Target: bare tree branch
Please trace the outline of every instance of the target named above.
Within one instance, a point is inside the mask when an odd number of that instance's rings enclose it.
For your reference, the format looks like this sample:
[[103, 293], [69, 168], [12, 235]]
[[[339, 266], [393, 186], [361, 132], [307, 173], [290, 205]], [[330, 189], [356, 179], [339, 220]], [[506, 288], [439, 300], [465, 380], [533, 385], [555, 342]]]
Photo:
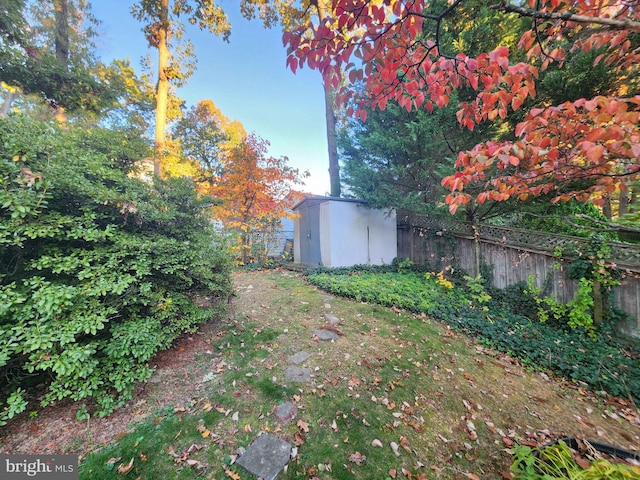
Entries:
[[543, 12], [536, 10], [518, 6], [503, 2], [490, 6], [491, 9], [508, 13], [515, 13], [522, 16], [538, 19], [559, 20], [569, 21], [578, 23], [604, 25], [620, 30], [628, 30], [636, 32], [640, 32], [640, 22], [629, 20], [623, 20], [612, 18], [608, 18], [579, 15], [568, 12]]

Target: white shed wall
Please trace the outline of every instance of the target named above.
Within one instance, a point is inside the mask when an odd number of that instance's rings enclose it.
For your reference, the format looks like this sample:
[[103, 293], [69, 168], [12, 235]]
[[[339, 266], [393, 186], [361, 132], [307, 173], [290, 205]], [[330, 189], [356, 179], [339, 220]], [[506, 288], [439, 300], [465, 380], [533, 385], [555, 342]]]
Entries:
[[396, 212], [392, 212], [370, 209], [361, 204], [350, 202], [330, 201], [320, 204], [320, 237], [322, 264], [330, 267], [350, 266], [358, 264], [389, 264], [397, 255]]

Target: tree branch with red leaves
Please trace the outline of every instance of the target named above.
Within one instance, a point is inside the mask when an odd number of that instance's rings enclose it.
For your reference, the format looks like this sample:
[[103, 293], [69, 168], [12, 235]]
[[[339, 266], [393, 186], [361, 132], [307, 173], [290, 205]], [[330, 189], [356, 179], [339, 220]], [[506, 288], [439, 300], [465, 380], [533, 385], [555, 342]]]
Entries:
[[[471, 57], [462, 52], [452, 55], [444, 53], [440, 32], [444, 21], [458, 12], [466, 2], [457, 0], [435, 12], [429, 0], [335, 0], [332, 17], [326, 18], [309, 39], [296, 32], [286, 32], [282, 40], [288, 47], [288, 65], [294, 70], [305, 65], [321, 71], [326, 81], [335, 88], [347, 82], [338, 97], [356, 117], [366, 121], [366, 106], [383, 109], [392, 100], [407, 109], [443, 107], [449, 103], [453, 90], [462, 89], [473, 92], [473, 98], [460, 104], [457, 119], [462, 126], [472, 129], [481, 122], [501, 119], [535, 99], [538, 74], [554, 63], [560, 68], [569, 53], [597, 51], [596, 65], [602, 62], [621, 76], [635, 72], [640, 59], [640, 10], [627, 3], [614, 0], [529, 0], [527, 5], [514, 5], [504, 1], [490, 7], [505, 14], [532, 18], [531, 28], [519, 39], [518, 48], [527, 61], [513, 63], [515, 53], [503, 46]], [[513, 198], [521, 199], [552, 193], [554, 202], [574, 199], [599, 201], [640, 175], [639, 93], [622, 90], [612, 95], [542, 106], [530, 112], [512, 133], [516, 140], [509, 142], [486, 142], [458, 155], [455, 174], [444, 179], [442, 184], [452, 192], [446, 197], [451, 212], [470, 202], [502, 201]], [[473, 196], [465, 188], [480, 185], [482, 190]]]

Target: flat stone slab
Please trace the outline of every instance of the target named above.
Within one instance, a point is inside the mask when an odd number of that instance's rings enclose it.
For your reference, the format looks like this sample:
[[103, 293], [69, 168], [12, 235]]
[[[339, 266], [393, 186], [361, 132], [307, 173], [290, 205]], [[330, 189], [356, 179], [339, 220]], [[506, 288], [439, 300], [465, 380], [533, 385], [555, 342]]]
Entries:
[[276, 408], [275, 415], [282, 423], [287, 423], [294, 419], [297, 413], [297, 408], [292, 402], [288, 401], [282, 404], [281, 404]]
[[325, 313], [324, 315], [329, 324], [335, 327], [336, 327], [340, 324], [340, 320], [335, 314], [328, 312], [330, 313]]
[[302, 368], [294, 366], [288, 366], [284, 373], [285, 380], [295, 382], [307, 383], [311, 381], [311, 371], [306, 368]]
[[301, 351], [289, 357], [288, 360], [289, 363], [297, 365], [302, 363], [310, 357], [310, 354], [304, 351]]
[[332, 331], [323, 329], [317, 329], [319, 330], [314, 330], [314, 335], [318, 337], [319, 340], [324, 341], [334, 341], [338, 339], [339, 338], [338, 334]]
[[237, 463], [256, 476], [265, 480], [274, 480], [277, 476], [284, 468], [290, 460], [291, 445], [285, 441], [274, 435], [266, 433], [259, 436], [238, 459]]

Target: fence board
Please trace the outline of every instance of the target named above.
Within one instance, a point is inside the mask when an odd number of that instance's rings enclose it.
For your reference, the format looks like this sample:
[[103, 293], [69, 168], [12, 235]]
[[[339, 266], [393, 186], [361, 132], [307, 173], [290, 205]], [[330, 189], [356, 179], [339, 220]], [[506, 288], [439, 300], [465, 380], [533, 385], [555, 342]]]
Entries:
[[[502, 289], [519, 282], [526, 282], [531, 275], [534, 279], [534, 285], [546, 295], [565, 303], [573, 299], [578, 287], [578, 281], [567, 276], [566, 267], [571, 259], [559, 259], [554, 256], [554, 249], [570, 242], [584, 242], [585, 239], [530, 231], [528, 237], [523, 230], [481, 225], [477, 232], [481, 262], [492, 269], [494, 287]], [[436, 272], [448, 267], [460, 268], [471, 276], [477, 276], [475, 238], [473, 229], [466, 224], [458, 224], [451, 228], [436, 223], [429, 219], [420, 218], [398, 225], [398, 258], [410, 258], [415, 264], [424, 265]], [[613, 289], [615, 304], [630, 316], [629, 322], [618, 325], [620, 332], [640, 339], [640, 247], [612, 243], [613, 260], [622, 276], [621, 284]]]

